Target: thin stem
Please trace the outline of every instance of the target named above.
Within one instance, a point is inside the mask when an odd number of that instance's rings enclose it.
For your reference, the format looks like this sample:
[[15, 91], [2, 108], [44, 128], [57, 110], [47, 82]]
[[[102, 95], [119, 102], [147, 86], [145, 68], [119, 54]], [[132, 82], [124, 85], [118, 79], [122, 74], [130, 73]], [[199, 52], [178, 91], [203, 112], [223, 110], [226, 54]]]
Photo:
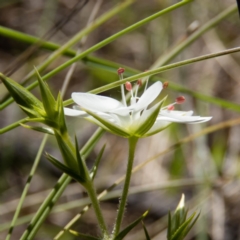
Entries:
[[130, 138], [129, 139], [129, 145], [128, 162], [125, 180], [124, 186], [121, 199], [120, 198], [120, 203], [119, 207], [116, 221], [113, 232], [114, 237], [119, 233], [121, 226], [125, 210], [125, 209], [130, 183], [132, 171], [134, 159], [135, 151], [138, 139], [137, 137], [132, 137]]
[[[235, 47], [237, 48], [233, 48], [218, 52], [204, 55], [198, 57], [192, 58], [167, 65], [160, 67], [159, 68], [140, 73], [135, 75], [106, 85], [102, 87], [97, 88], [91, 91], [88, 92], [90, 93], [97, 94], [108, 90], [117, 87], [122, 84], [124, 84], [127, 82], [131, 82], [144, 77], [149, 76], [160, 73], [165, 71], [183, 66], [194, 63], [217, 57], [223, 56], [229, 54], [240, 52], [240, 47]], [[64, 106], [74, 103], [73, 102], [72, 98], [68, 100], [64, 101]]]
[[[82, 59], [91, 53], [103, 47], [117, 39], [121, 36], [126, 34], [155, 19], [178, 8], [188, 3], [193, 0], [187, 0], [173, 5], [150, 16], [130, 26], [102, 41], [97, 44], [96, 44], [80, 54], [67, 61], [61, 65], [45, 75], [41, 78], [45, 81], [47, 80], [58, 73], [66, 68], [75, 62], [80, 60]], [[1, 108], [4, 108], [14, 101], [10, 98], [4, 102], [1, 106]], [[39, 82], [35, 81], [26, 88], [26, 89], [31, 90], [37, 86]]]
[[85, 185], [85, 187], [88, 193], [90, 200], [91, 198], [91, 203], [92, 205], [100, 227], [102, 234], [103, 239], [108, 239], [109, 236], [107, 228], [104, 220], [100, 206], [100, 203], [98, 199], [97, 194], [95, 190], [95, 188], [91, 179], [90, 177], [89, 180]]
[[32, 167], [29, 175], [28, 178], [27, 182], [24, 188], [20, 199], [18, 204], [13, 218], [11, 223], [10, 228], [7, 235], [6, 240], [10, 240], [12, 233], [16, 223], [18, 217], [24, 201], [27, 194], [28, 190], [29, 189], [32, 178], [36, 170], [42, 154], [44, 148], [47, 140], [48, 139], [48, 135], [46, 133], [42, 141], [36, 157], [34, 163]]

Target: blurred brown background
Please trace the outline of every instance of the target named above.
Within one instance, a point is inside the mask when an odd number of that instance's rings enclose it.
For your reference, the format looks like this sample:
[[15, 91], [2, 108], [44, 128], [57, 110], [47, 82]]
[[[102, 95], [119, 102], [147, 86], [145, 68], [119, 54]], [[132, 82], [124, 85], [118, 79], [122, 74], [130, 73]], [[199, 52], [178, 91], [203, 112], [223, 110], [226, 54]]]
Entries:
[[[240, 138], [240, 127], [235, 126], [198, 138], [168, 154], [156, 159], [132, 176], [132, 186], [141, 186], [143, 192], [130, 195], [125, 220], [125, 224], [134, 220], [147, 209], [151, 209], [145, 223], [153, 240], [166, 239], [166, 214], [175, 208], [182, 193], [186, 194], [188, 209], [201, 210], [201, 216], [195, 228], [186, 239], [198, 239], [231, 240], [240, 239], [239, 225], [240, 217], [240, 193], [239, 170], [240, 152], [239, 148]], [[235, 0], [212, 1], [196, 0], [139, 28], [96, 51], [92, 55], [130, 67], [142, 71], [149, 69], [158, 58], [169, 51], [191, 34], [191, 30], [199, 28], [229, 7], [236, 4]], [[62, 45], [66, 42], [85, 26], [96, 1], [58, 0], [60, 1], [0, 0], [0, 25], [12, 29], [41, 38], [52, 28], [54, 35], [45, 39]], [[0, 136], [0, 238], [4, 239], [19, 199], [44, 134], [18, 127]], [[193, 64], [159, 74], [159, 80], [177, 83], [188, 89], [235, 103], [240, 104], [239, 69], [240, 54], [230, 55]], [[187, 100], [179, 109], [184, 110], [194, 109], [196, 115], [213, 116], [212, 120], [206, 124], [196, 125], [174, 124], [162, 133], [139, 141], [135, 164], [138, 164], [166, 149], [179, 140], [208, 126], [238, 117], [239, 113], [195, 98], [190, 95], [184, 94]], [[236, 10], [232, 15], [224, 19], [181, 52], [172, 62], [178, 61], [239, 46], [240, 19]], [[106, 148], [95, 182], [99, 191], [103, 190], [125, 173], [127, 153], [127, 140], [106, 133], [97, 145], [88, 159], [90, 167], [104, 143]], [[109, 20], [89, 35], [83, 49], [88, 48], [136, 22], [176, 2], [167, 0], [138, 0]], [[36, 66], [46, 59], [51, 52], [40, 47], [36, 47], [30, 57], [14, 66], [13, 61], [29, 49], [29, 44], [0, 35], [0, 71], [5, 72], [18, 83]], [[38, 168], [32, 180], [31, 187], [20, 216], [24, 223], [15, 228], [12, 239], [19, 239], [29, 220], [23, 220], [33, 214], [61, 174], [43, 155]], [[35, 239], [52, 239], [82, 208], [78, 207], [78, 200], [86, 196], [81, 187], [73, 181], [67, 188], [51, 214], [41, 228]], [[69, 99], [72, 91], [87, 91], [119, 79], [118, 75], [78, 62], [64, 99]], [[72, 136], [76, 133], [82, 147], [97, 127], [87, 121], [79, 119], [66, 118]], [[2, 128], [24, 117], [24, 113], [14, 103], [1, 111], [0, 126]], [[94, 213], [90, 210], [74, 225], [73, 229], [86, 233], [98, 234]], [[110, 228], [115, 217], [118, 198], [102, 202], [104, 213]], [[56, 96], [62, 85], [68, 68], [47, 81]], [[103, 0], [97, 16], [99, 16], [123, 1], [111, 1]], [[61, 159], [53, 137], [50, 137], [44, 150]], [[126, 239], [145, 239], [141, 224]], [[182, 93], [169, 88], [162, 95], [168, 95], [169, 104]], [[69, 57], [63, 56], [54, 61], [42, 75], [69, 59]], [[102, 94], [120, 99], [120, 88]], [[8, 91], [0, 84], [0, 98], [2, 102], [5, 98]], [[59, 29], [55, 25], [63, 19], [67, 19], [66, 24]], [[61, 239], [75, 239], [72, 235], [67, 234]], [[35, 89], [33, 93], [39, 97], [39, 90]], [[74, 9], [78, 10], [70, 17]], [[150, 190], [154, 186], [158, 189]]]

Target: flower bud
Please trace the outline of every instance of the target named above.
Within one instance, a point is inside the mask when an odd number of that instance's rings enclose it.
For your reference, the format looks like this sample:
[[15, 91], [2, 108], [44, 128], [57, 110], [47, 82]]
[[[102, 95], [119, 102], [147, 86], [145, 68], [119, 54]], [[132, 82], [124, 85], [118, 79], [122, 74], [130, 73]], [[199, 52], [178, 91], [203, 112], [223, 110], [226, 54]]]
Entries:
[[126, 82], [125, 85], [126, 90], [131, 91], [132, 89], [132, 84], [130, 82]]
[[180, 96], [176, 98], [176, 103], [179, 104], [183, 104], [181, 103], [185, 102], [185, 97], [184, 96]]
[[117, 71], [118, 75], [123, 74], [125, 70], [124, 68], [119, 68]]

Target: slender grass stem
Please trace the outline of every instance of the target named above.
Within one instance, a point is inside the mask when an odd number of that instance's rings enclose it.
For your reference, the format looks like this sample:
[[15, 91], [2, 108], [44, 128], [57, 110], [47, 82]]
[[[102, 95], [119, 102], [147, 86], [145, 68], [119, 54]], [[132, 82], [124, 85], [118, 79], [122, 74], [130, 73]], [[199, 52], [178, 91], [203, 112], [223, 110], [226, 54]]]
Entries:
[[126, 173], [124, 186], [121, 199], [120, 198], [120, 203], [117, 216], [116, 222], [114, 227], [113, 234], [114, 237], [119, 233], [121, 226], [125, 210], [127, 199], [130, 183], [133, 165], [135, 152], [136, 147], [138, 139], [137, 137], [132, 137], [130, 138], [129, 139], [129, 145], [128, 162], [127, 169]]
[[[112, 42], [118, 38], [134, 30], [151, 21], [159, 17], [176, 9], [182, 6], [183, 6], [193, 0], [185, 0], [187, 1], [182, 1], [156, 13], [132, 25], [102, 41], [76, 56], [61, 65], [45, 75], [41, 78], [45, 81], [63, 70], [68, 67], [75, 62], [80, 60], [87, 56], [89, 54], [103, 47]], [[0, 105], [0, 109], [2, 109], [6, 107], [13, 102], [13, 98], [10, 98]], [[37, 86], [39, 82], [35, 81], [27, 87], [26, 88], [26, 89], [31, 90]]]
[[29, 174], [27, 182], [24, 188], [18, 204], [13, 218], [11, 223], [10, 228], [7, 235], [6, 240], [10, 240], [12, 233], [16, 223], [18, 217], [24, 201], [27, 194], [28, 190], [29, 189], [32, 178], [34, 175], [40, 160], [43, 150], [48, 138], [48, 136], [49, 135], [45, 134], [39, 149], [33, 165], [31, 169], [30, 174]]

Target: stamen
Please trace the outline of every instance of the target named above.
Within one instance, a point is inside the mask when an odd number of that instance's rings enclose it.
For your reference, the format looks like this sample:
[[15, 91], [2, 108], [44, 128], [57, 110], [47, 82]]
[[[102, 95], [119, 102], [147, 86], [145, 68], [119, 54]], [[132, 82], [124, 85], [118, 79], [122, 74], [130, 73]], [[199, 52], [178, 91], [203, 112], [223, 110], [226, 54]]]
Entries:
[[140, 79], [138, 81], [137, 79], [137, 84], [140, 88], [142, 85], [142, 80]]
[[125, 85], [126, 90], [129, 91], [130, 91], [132, 97], [133, 97], [132, 84], [130, 82], [126, 82]]
[[180, 96], [176, 98], [176, 103], [179, 104], [183, 104], [181, 103], [185, 102], [185, 97], [184, 96]]
[[118, 75], [120, 75], [124, 73], [125, 71], [125, 69], [120, 67], [117, 71]]
[[126, 82], [125, 85], [126, 90], [131, 91], [132, 91], [132, 84], [130, 82]]
[[137, 79], [137, 84], [135, 92], [135, 98], [137, 98], [139, 86], [140, 88], [142, 85], [142, 81], [140, 78], [138, 81]]
[[167, 81], [163, 83], [163, 89], [166, 89], [168, 87], [169, 83]]
[[167, 110], [172, 111], [170, 110], [174, 110], [174, 105], [169, 105], [168, 107], [167, 105]]
[[[149, 77], [148, 75], [146, 82], [144, 92], [146, 91], [148, 84]], [[148, 70], [145, 70], [146, 73]]]
[[[122, 83], [121, 88], [122, 101], [125, 107], [126, 106], [127, 106], [125, 95], [124, 89], [124, 85]], [[123, 74], [125, 70], [123, 69], [125, 68], [120, 68], [117, 70], [118, 76], [119, 74], [119, 79], [122, 80], [123, 78]]]

